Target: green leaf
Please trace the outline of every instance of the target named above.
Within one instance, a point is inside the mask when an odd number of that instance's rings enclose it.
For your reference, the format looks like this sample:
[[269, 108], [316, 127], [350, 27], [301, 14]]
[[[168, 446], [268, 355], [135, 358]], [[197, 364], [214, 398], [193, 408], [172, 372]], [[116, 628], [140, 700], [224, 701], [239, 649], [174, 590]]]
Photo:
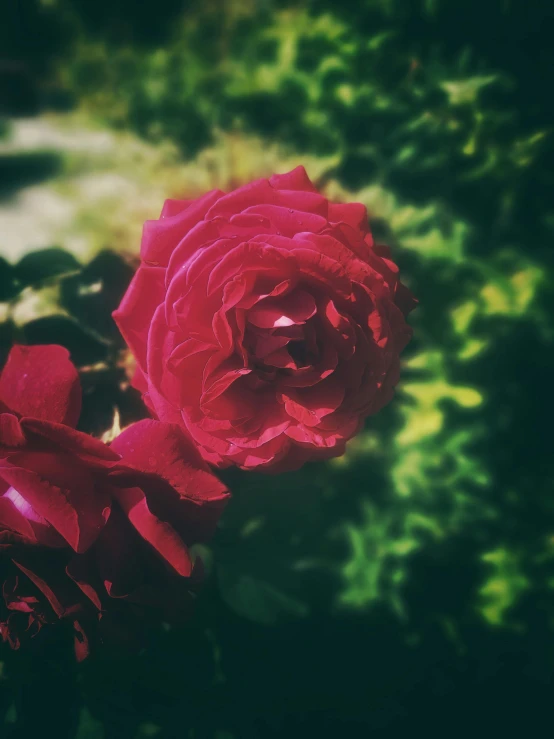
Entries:
[[15, 268], [15, 277], [22, 287], [39, 283], [49, 279], [79, 270], [81, 266], [75, 257], [70, 253], [58, 247], [51, 247], [26, 254], [18, 263]]
[[237, 614], [247, 619], [267, 626], [271, 626], [285, 619], [306, 617], [308, 613], [308, 606], [299, 600], [292, 597], [268, 583], [250, 576], [228, 567], [223, 566], [218, 569], [218, 581], [221, 595], [229, 607], [233, 609]]

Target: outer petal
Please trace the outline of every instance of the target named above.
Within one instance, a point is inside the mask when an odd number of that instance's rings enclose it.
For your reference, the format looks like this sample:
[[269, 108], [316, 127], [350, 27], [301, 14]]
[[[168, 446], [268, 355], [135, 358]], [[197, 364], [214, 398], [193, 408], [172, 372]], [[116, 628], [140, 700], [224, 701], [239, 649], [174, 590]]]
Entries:
[[42, 421], [32, 418], [22, 418], [21, 426], [28, 440], [32, 442], [42, 439], [47, 440], [64, 452], [74, 454], [89, 467], [96, 468], [113, 467], [120, 457], [105, 444], [89, 435], [60, 424]]
[[193, 200], [167, 199], [164, 203], [161, 214], [160, 213], [160, 218], [166, 218], [175, 216], [183, 212], [191, 205], [196, 201]]
[[269, 179], [270, 185], [276, 189], [297, 190], [304, 190], [314, 192], [316, 192], [316, 189], [309, 178], [304, 167], [300, 165], [294, 169], [287, 173], [274, 175]]
[[81, 609], [81, 594], [72, 581], [66, 574], [59, 553], [55, 552], [50, 553], [46, 556], [38, 550], [28, 550], [20, 555], [11, 558], [14, 564], [36, 587], [45, 597], [56, 615], [61, 618], [73, 613]]
[[77, 370], [69, 359], [69, 353], [65, 348], [56, 345], [30, 346], [17, 345], [12, 348], [5, 366], [0, 377], [0, 400], [13, 411], [22, 415], [73, 426], [77, 423], [81, 408], [81, 390]]
[[147, 496], [141, 488], [135, 487], [131, 488], [114, 488], [114, 494], [120, 506], [132, 525], [145, 541], [149, 543], [168, 564], [180, 575], [188, 578], [192, 573], [193, 563], [185, 543], [169, 522], [162, 520], [152, 513], [149, 507]]
[[144, 370], [146, 366], [147, 341], [149, 326], [156, 309], [164, 300], [165, 292], [165, 268], [141, 265], [130, 284], [120, 305], [112, 315], [126, 342], [135, 357], [140, 368]]
[[361, 203], [351, 203], [341, 204], [329, 203], [329, 221], [332, 223], [343, 223], [358, 231], [363, 231], [367, 232], [369, 228], [367, 212], [367, 208]]
[[180, 424], [181, 420], [181, 413], [160, 394], [158, 390], [154, 387], [152, 383], [149, 383], [148, 390], [144, 397], [144, 401], [146, 405], [151, 411], [153, 416], [157, 417], [160, 421], [175, 424]]
[[228, 219], [244, 210], [251, 205], [266, 202], [270, 202], [275, 197], [275, 193], [270, 186], [268, 181], [264, 179], [258, 179], [243, 186], [223, 196], [211, 207], [206, 216], [207, 219], [212, 219], [218, 217], [222, 217]]
[[135, 470], [160, 476], [165, 480], [179, 493], [180, 497], [188, 499], [200, 504], [213, 504], [219, 510], [229, 497], [227, 489], [208, 469], [194, 445], [178, 426], [153, 420], [142, 420], [125, 429], [112, 443], [111, 448], [120, 454], [125, 465]]
[[[137, 500], [142, 507], [142, 523], [138, 524], [138, 518], [131, 523], [160, 551], [161, 543], [158, 547], [151, 539], [155, 536], [160, 541], [161, 527], [155, 532], [152, 524], [150, 534], [146, 535], [146, 527], [152, 523], [149, 513], [172, 526], [188, 545], [211, 538], [223, 509], [229, 497], [227, 489], [208, 469], [197, 450], [178, 426], [154, 421], [144, 420], [126, 429], [113, 443], [127, 467], [127, 471], [116, 472], [115, 483], [125, 487], [140, 487], [144, 495], [143, 503]], [[124, 507], [132, 505], [128, 496]], [[175, 557], [184, 555], [175, 549]], [[184, 572], [183, 565], [177, 571]]]
[[0, 495], [0, 530], [8, 530], [17, 534], [27, 543], [36, 544], [37, 540], [30, 521], [16, 508], [12, 501]]
[[288, 414], [302, 424], [309, 427], [317, 426], [324, 417], [336, 411], [344, 399], [345, 390], [333, 375], [314, 386], [295, 391], [291, 388], [284, 397], [285, 407]]
[[48, 582], [33, 571], [27, 568], [19, 562], [12, 560], [14, 563], [42, 593], [46, 598], [57, 616], [60, 617], [64, 615], [65, 610], [64, 606]]
[[93, 550], [89, 550], [86, 554], [74, 556], [66, 567], [67, 574], [94, 605], [98, 610], [102, 610], [102, 605], [99, 594], [101, 591], [97, 581], [98, 579], [92, 563], [94, 555]]
[[89, 470], [71, 455], [44, 451], [25, 451], [10, 455], [10, 462], [0, 461], [0, 475], [19, 495], [38, 516], [50, 523], [75, 551], [83, 552], [90, 546], [107, 520], [110, 510], [110, 499], [102, 488], [97, 486]]
[[186, 233], [204, 218], [208, 209], [224, 194], [218, 190], [213, 190], [198, 199], [191, 204], [186, 209], [171, 217], [164, 217], [159, 220], [147, 221], [144, 225], [141, 249], [141, 257], [143, 261], [155, 265], [167, 266], [173, 250]]
[[191, 597], [189, 590], [194, 578], [181, 577], [172, 572], [155, 557], [138, 534], [121, 515], [116, 512], [113, 519], [105, 529], [97, 546], [94, 550], [98, 574], [109, 597], [148, 607], [147, 611], [141, 610], [142, 615], [147, 617], [149, 613], [158, 612], [165, 620], [181, 619], [189, 613]]
[[[300, 232], [304, 232], [316, 233], [325, 228], [328, 224], [326, 218], [319, 215], [275, 204], [262, 203], [251, 206], [244, 211], [244, 215], [254, 216], [258, 216], [263, 218], [269, 222], [273, 228], [274, 235], [282, 235], [287, 237], [291, 237]], [[291, 198], [291, 202], [295, 203], [295, 198]]]
[[26, 442], [25, 436], [21, 428], [18, 417], [10, 413], [0, 413], [0, 455], [14, 448], [23, 446]]
[[39, 516], [23, 497], [12, 486], [4, 495], [0, 496], [0, 529], [10, 530], [22, 538], [24, 542], [33, 545], [38, 544], [49, 547], [58, 548], [67, 546], [65, 540], [50, 526], [46, 520]]

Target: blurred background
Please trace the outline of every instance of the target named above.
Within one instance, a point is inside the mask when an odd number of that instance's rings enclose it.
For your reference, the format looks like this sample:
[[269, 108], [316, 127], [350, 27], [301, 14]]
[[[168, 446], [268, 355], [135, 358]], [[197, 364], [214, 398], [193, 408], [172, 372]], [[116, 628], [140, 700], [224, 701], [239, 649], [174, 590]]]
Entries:
[[403, 378], [395, 400], [368, 424], [342, 458], [277, 478], [231, 471], [223, 475], [235, 493], [212, 547], [201, 551], [210, 574], [193, 622], [180, 630], [159, 630], [148, 649], [134, 658], [104, 654], [76, 668], [66, 653], [38, 659], [0, 649], [0, 734], [4, 737], [52, 735], [92, 739], [112, 737], [210, 739], [401, 736], [420, 732], [429, 737], [540, 735], [550, 723], [554, 645], [553, 349], [554, 107], [552, 92], [554, 7], [543, 0], [304, 0], [157, 0], [6, 0], [0, 36], [0, 362], [14, 341], [64, 343], [81, 369], [85, 398], [81, 428], [102, 435], [143, 415], [139, 400], [126, 384], [125, 356], [110, 317], [133, 272], [143, 220], [157, 217], [166, 196], [189, 197], [302, 165], [331, 199], [360, 201], [368, 207], [375, 236], [390, 245], [406, 282], [421, 301], [411, 319], [415, 338], [405, 353]]

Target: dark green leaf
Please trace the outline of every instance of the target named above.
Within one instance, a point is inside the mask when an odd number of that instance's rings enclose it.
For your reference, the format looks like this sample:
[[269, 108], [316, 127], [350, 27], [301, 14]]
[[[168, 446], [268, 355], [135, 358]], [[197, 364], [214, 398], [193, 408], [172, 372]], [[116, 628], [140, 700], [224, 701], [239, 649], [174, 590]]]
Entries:
[[73, 272], [81, 268], [80, 264], [72, 254], [58, 247], [52, 247], [30, 253], [24, 256], [15, 267], [15, 277], [22, 288], [42, 282], [50, 278]]

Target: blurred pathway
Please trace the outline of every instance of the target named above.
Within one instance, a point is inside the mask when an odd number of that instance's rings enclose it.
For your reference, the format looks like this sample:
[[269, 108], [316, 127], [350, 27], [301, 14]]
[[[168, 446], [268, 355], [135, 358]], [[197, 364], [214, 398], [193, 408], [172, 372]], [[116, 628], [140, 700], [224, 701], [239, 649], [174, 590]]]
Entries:
[[143, 219], [156, 216], [163, 197], [162, 193], [156, 194], [156, 183], [161, 190], [168, 161], [168, 150], [151, 147], [128, 135], [122, 135], [89, 127], [82, 121], [68, 116], [12, 120], [7, 138], [0, 142], [0, 254], [14, 262], [29, 251], [51, 246], [62, 246], [81, 258], [85, 258], [106, 245], [120, 249], [135, 249]]
[[[279, 147], [252, 137], [217, 136], [213, 146], [203, 151], [193, 160], [185, 162], [172, 144], [152, 145], [127, 132], [116, 132], [94, 126], [79, 113], [11, 120], [8, 136], [0, 141], [0, 255], [14, 262], [30, 251], [52, 246], [61, 246], [80, 259], [86, 259], [104, 247], [137, 253], [143, 221], [158, 216], [164, 200], [170, 196], [193, 197], [215, 187], [229, 189], [250, 179], [293, 168], [298, 164], [297, 158], [285, 155]], [[320, 176], [333, 160], [304, 158], [303, 163], [310, 167], [312, 176]]]

